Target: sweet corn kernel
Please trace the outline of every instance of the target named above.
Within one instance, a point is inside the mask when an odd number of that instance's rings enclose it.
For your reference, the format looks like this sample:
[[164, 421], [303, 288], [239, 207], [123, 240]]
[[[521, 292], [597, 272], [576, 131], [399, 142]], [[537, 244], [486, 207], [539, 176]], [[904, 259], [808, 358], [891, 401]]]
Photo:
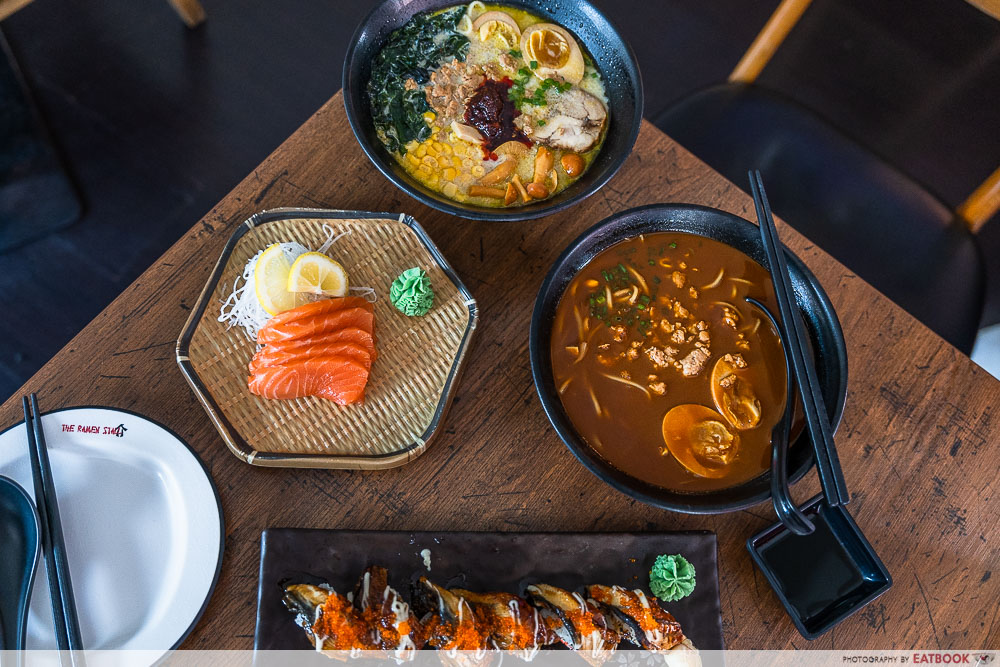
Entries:
[[443, 152], [444, 148], [444, 144], [443, 144], [439, 141], [434, 141], [432, 145], [435, 150], [439, 153]]
[[406, 157], [407, 161], [414, 167], [418, 166], [420, 163], [420, 159], [413, 154], [413, 152], [407, 152]]
[[418, 158], [424, 157], [427, 153], [427, 146], [421, 143], [414, 152]]
[[447, 144], [441, 144], [442, 148], [441, 149], [442, 153], [446, 155], [450, 155], [453, 154], [453, 149], [451, 145]]
[[420, 161], [425, 165], [432, 169], [435, 169], [439, 167], [439, 163], [438, 160], [430, 155], [427, 155]]
[[457, 175], [456, 169], [449, 167], [443, 170], [443, 176], [446, 180], [451, 181], [455, 179]]
[[439, 151], [435, 149], [433, 145], [428, 145], [426, 151], [427, 149], [427, 155], [431, 156], [435, 156], [435, 157], [439, 155]]
[[418, 172], [428, 177], [431, 173], [431, 168], [425, 164], [421, 164], [418, 168]]
[[448, 182], [444, 184], [442, 190], [443, 194], [449, 197], [453, 197], [457, 194], [458, 190], [457, 186], [453, 182]]
[[472, 160], [468, 158], [464, 158], [462, 161], [462, 166], [467, 167], [465, 168], [470, 168], [474, 165]]
[[480, 165], [472, 166], [471, 174], [476, 177], [482, 177], [485, 173], [484, 167]]
[[454, 156], [452, 159], [452, 163], [453, 163], [455, 168], [460, 170], [462, 168], [463, 164], [463, 163], [462, 159], [458, 156]]

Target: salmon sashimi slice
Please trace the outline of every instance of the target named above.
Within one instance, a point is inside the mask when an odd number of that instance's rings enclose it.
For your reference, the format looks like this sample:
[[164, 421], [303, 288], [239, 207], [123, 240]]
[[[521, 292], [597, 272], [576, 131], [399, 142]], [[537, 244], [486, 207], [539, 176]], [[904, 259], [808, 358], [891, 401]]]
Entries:
[[373, 360], [372, 354], [371, 335], [359, 329], [348, 327], [318, 339], [293, 340], [286, 344], [270, 344], [259, 350], [248, 366], [252, 374], [258, 369], [306, 359], [333, 356], [344, 356], [362, 362], [369, 371]]
[[270, 318], [267, 323], [268, 326], [279, 326], [295, 321], [346, 308], [359, 307], [372, 307], [369, 303], [362, 298], [349, 296], [324, 299], [306, 304], [283, 312]]
[[272, 324], [273, 318], [258, 332], [258, 343], [268, 344], [298, 339], [316, 338], [346, 327], [353, 327], [372, 332], [374, 325], [374, 313], [369, 303], [367, 307], [353, 307], [341, 309], [302, 319], [280, 324]]
[[289, 399], [310, 396], [317, 396], [331, 400], [341, 405], [347, 405], [363, 399], [369, 372], [363, 363], [345, 356], [327, 356], [306, 359], [278, 365], [261, 368], [250, 377], [249, 386], [251, 392], [268, 399]]

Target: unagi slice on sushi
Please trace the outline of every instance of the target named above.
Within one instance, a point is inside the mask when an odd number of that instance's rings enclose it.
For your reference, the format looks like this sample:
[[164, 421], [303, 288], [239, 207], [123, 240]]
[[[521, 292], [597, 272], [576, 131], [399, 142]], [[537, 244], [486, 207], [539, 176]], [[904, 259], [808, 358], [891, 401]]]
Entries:
[[442, 654], [442, 662], [451, 667], [486, 667], [494, 662], [498, 653], [491, 651], [492, 645], [489, 629], [467, 600], [446, 589], [436, 585], [425, 577], [421, 577], [414, 589], [413, 604], [422, 614], [421, 623], [426, 634], [428, 645], [438, 648]]
[[283, 364], [258, 368], [249, 379], [250, 392], [269, 399], [286, 399], [315, 396], [329, 399], [343, 406], [362, 400], [369, 373], [366, 364], [342, 355], [302, 359]]
[[672, 649], [682, 643], [685, 638], [679, 624], [670, 613], [661, 608], [656, 597], [646, 595], [641, 589], [629, 590], [619, 586], [590, 585], [586, 589], [588, 596], [600, 606], [608, 610], [611, 623], [630, 642], [644, 649], [652, 651], [664, 651]]
[[327, 587], [304, 584], [292, 584], [285, 586], [283, 600], [286, 607], [295, 614], [296, 623], [303, 629], [317, 651], [349, 651], [353, 656], [365, 650], [375, 650], [375, 646], [370, 629], [361, 616], [354, 608], [350, 600]]
[[354, 605], [374, 633], [374, 642], [379, 649], [392, 652], [394, 658], [397, 662], [414, 659], [416, 651], [422, 648], [424, 643], [419, 622], [411, 611], [410, 607], [388, 583], [388, 572], [383, 566], [369, 566], [362, 575], [354, 591]]
[[595, 603], [589, 602], [579, 595], [547, 584], [536, 584], [527, 587], [528, 601], [538, 608], [543, 618], [559, 640], [568, 647], [579, 652], [586, 661], [595, 667], [599, 667], [610, 658], [621, 639], [620, 635], [611, 627], [603, 612]]
[[490, 632], [490, 636], [497, 649], [512, 651], [526, 661], [531, 661], [542, 647], [555, 642], [556, 638], [542, 618], [539, 610], [520, 597], [505, 592], [477, 593], [462, 589], [451, 589], [451, 592], [469, 602], [480, 620], [484, 622]]

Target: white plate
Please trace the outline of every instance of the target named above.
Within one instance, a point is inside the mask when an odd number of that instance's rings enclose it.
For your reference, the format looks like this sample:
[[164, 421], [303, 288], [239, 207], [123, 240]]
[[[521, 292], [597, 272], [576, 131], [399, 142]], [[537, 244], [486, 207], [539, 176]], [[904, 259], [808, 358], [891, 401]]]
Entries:
[[[222, 556], [222, 513], [217, 492], [204, 467], [190, 448], [168, 429], [134, 413], [109, 408], [69, 408], [45, 414], [42, 419], [60, 512], [83, 641], [86, 649], [120, 649], [166, 651], [177, 646], [188, 634], [201, 614], [215, 585]], [[27, 632], [27, 649], [56, 649], [44, 560], [40, 560], [33, 588]], [[23, 421], [0, 433], [0, 473], [15, 479], [34, 497]]]

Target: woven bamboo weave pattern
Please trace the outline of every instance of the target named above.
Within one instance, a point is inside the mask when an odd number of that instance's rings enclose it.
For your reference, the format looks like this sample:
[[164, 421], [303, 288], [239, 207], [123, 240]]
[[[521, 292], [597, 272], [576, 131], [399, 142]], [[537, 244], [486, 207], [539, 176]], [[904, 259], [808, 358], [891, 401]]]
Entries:
[[[414, 230], [396, 219], [304, 219], [274, 220], [254, 227], [236, 243], [190, 342], [189, 355], [192, 368], [237, 433], [257, 452], [356, 457], [356, 462], [336, 467], [388, 467], [375, 457], [399, 453], [414, 445], [408, 457], [391, 465], [402, 463], [423, 451], [422, 437], [432, 421], [471, 318], [466, 298], [434, 259]], [[249, 393], [247, 366], [258, 347], [240, 327], [229, 328], [218, 320], [219, 309], [252, 256], [273, 243], [295, 241], [315, 250], [328, 238], [328, 229], [335, 235], [345, 232], [326, 253], [346, 268], [351, 286], [367, 286], [376, 289], [375, 328], [377, 354], [362, 405], [341, 406], [315, 397], [290, 400], [267, 400]], [[390, 283], [403, 271], [416, 265], [426, 270], [436, 295], [433, 308], [424, 317], [407, 317], [392, 306], [388, 297]]]

